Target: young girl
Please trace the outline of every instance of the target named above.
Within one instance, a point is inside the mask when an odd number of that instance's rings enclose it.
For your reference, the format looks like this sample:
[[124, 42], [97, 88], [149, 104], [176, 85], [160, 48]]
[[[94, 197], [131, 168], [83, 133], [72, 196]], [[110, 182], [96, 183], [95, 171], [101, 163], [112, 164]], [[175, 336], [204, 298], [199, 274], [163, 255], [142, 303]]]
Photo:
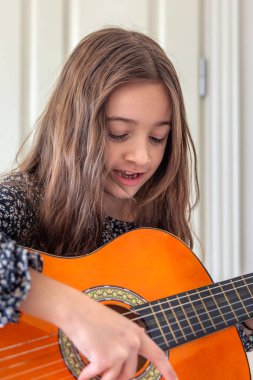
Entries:
[[[33, 145], [29, 153], [14, 172], [3, 179], [0, 190], [0, 239], [1, 244], [0, 279], [1, 286], [0, 319], [1, 326], [18, 320], [20, 310], [50, 322], [62, 328], [81, 352], [88, 358], [90, 363], [79, 376], [80, 380], [102, 375], [102, 380], [119, 379], [128, 379], [135, 373], [138, 354], [146, 357], [156, 365], [167, 380], [177, 379], [175, 374], [163, 353], [137, 325], [108, 308], [73, 289], [42, 274], [42, 262], [37, 254], [28, 253], [21, 245], [60, 255], [71, 256], [90, 252], [125, 232], [140, 226], [151, 226], [166, 230], [176, 235], [192, 248], [193, 242], [189, 224], [192, 207], [189, 200], [192, 180], [189, 168], [194, 168], [195, 192], [198, 196], [195, 151], [187, 124], [182, 94], [176, 73], [171, 62], [156, 42], [142, 34], [117, 28], [108, 28], [93, 33], [83, 39], [73, 52], [64, 67], [52, 96], [38, 123]], [[251, 340], [241, 329], [245, 344], [249, 346]]]

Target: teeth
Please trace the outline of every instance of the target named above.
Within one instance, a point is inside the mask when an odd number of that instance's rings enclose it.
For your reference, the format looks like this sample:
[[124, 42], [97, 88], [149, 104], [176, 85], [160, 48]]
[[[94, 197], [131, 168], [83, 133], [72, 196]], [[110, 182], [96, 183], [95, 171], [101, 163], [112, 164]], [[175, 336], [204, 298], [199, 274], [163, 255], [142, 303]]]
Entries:
[[138, 174], [136, 173], [133, 174], [129, 172], [118, 172], [119, 175], [123, 177], [128, 178], [134, 179], [137, 178]]

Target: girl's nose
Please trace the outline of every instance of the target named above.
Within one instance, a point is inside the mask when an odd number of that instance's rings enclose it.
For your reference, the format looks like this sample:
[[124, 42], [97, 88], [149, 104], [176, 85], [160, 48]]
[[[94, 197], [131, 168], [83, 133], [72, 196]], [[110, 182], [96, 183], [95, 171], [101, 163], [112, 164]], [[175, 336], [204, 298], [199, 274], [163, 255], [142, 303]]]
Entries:
[[147, 143], [143, 142], [144, 143], [139, 142], [135, 142], [130, 145], [128, 150], [126, 151], [125, 156], [124, 158], [128, 161], [134, 162], [136, 166], [144, 166], [150, 162], [151, 160], [149, 149], [147, 145]]

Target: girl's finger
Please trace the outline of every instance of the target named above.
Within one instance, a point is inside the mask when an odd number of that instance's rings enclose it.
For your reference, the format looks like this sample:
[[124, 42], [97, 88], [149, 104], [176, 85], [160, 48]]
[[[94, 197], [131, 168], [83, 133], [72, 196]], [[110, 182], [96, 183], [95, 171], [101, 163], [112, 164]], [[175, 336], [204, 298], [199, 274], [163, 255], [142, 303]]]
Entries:
[[[121, 372], [122, 365], [118, 366], [114, 365], [112, 368], [104, 372], [101, 377], [101, 380], [113, 380], [118, 379], [119, 375]], [[127, 380], [129, 380], [128, 378]]]
[[115, 380], [119, 375], [121, 371], [122, 364], [117, 363], [110, 367], [110, 366], [106, 365], [106, 363], [102, 365], [96, 362], [87, 365], [81, 373], [78, 378], [78, 380], [88, 380], [97, 376], [101, 376], [101, 380]]
[[128, 380], [133, 377], [137, 370], [138, 361], [138, 357], [137, 352], [132, 352], [130, 355], [128, 360], [126, 361], [122, 367], [121, 371], [117, 380]]
[[139, 353], [140, 354], [145, 357], [154, 364], [161, 373], [166, 380], [178, 380], [178, 378], [174, 370], [168, 360], [168, 359], [163, 351], [145, 334], [144, 333], [142, 344]]
[[94, 377], [99, 375], [106, 370], [106, 368], [102, 368], [98, 363], [94, 362], [93, 363], [89, 363], [83, 370], [80, 375], [79, 374], [78, 380], [88, 380]]

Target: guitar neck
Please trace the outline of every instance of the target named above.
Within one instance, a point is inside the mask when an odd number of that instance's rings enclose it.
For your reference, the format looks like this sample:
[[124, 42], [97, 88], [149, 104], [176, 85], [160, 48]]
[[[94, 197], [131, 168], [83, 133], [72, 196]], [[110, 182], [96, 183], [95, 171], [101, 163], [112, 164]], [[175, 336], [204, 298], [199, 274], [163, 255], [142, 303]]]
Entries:
[[171, 348], [234, 325], [239, 322], [253, 317], [253, 274], [249, 274], [224, 281], [168, 297], [144, 304], [133, 308], [142, 318], [147, 327], [147, 331], [153, 340], [164, 350]]

